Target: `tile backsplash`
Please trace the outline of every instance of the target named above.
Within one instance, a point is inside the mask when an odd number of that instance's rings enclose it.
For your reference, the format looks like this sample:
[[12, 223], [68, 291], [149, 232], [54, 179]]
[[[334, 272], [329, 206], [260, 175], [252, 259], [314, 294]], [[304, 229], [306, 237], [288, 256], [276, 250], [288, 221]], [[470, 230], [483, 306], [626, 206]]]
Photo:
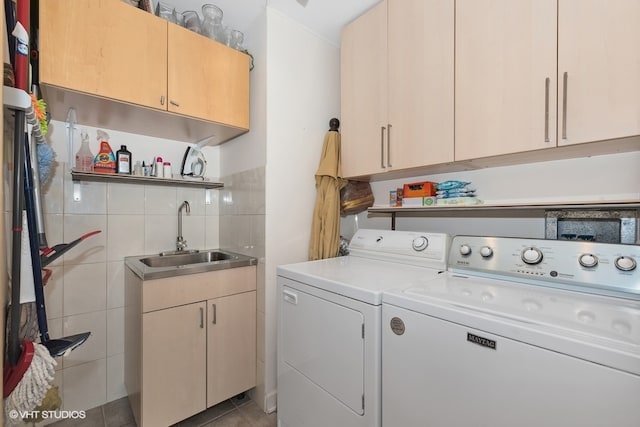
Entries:
[[50, 336], [54, 338], [91, 330], [90, 339], [66, 357], [59, 359], [55, 381], [63, 401], [63, 408], [69, 410], [85, 410], [125, 396], [124, 375], [124, 256], [147, 254], [174, 249], [177, 235], [177, 208], [183, 200], [190, 201], [191, 212], [183, 216], [183, 233], [190, 249], [220, 248], [219, 229], [219, 191], [179, 187], [110, 183], [83, 182], [79, 185], [81, 199], [77, 201], [73, 198], [74, 184], [64, 162], [58, 162], [49, 181], [43, 188], [43, 206], [46, 234], [49, 246], [71, 242], [89, 231], [98, 230], [102, 232], [83, 241], [50, 265], [54, 274], [45, 288], [45, 297]]

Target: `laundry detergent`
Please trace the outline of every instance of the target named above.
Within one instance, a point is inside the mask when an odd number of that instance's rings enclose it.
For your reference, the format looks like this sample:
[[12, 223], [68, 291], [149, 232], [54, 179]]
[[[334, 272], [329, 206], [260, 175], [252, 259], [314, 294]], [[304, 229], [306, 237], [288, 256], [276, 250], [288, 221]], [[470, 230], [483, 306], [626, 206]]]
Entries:
[[108, 141], [109, 137], [106, 132], [99, 130], [97, 131], [100, 147], [99, 151], [94, 160], [94, 171], [101, 173], [116, 173], [116, 160], [112, 149]]

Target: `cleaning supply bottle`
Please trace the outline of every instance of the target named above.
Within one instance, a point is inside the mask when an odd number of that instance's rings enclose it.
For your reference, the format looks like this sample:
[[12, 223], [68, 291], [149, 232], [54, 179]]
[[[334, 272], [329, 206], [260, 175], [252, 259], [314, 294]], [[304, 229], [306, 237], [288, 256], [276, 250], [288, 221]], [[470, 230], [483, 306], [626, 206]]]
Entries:
[[94, 172], [94, 156], [90, 149], [89, 144], [89, 136], [87, 132], [83, 129], [81, 133], [81, 147], [77, 152], [75, 156], [75, 170], [81, 172]]
[[132, 169], [131, 163], [132, 157], [131, 152], [127, 151], [126, 145], [121, 145], [120, 151], [119, 149], [116, 154], [117, 164], [117, 173], [122, 174], [132, 174]]
[[159, 157], [156, 157], [154, 162], [153, 165], [153, 173], [152, 175], [156, 177], [164, 177], [163, 161], [162, 157], [157, 156]]
[[101, 130], [97, 130], [97, 138], [100, 145], [100, 149], [94, 160], [94, 171], [102, 173], [116, 173], [116, 160], [112, 149], [108, 141], [109, 137], [107, 133]]

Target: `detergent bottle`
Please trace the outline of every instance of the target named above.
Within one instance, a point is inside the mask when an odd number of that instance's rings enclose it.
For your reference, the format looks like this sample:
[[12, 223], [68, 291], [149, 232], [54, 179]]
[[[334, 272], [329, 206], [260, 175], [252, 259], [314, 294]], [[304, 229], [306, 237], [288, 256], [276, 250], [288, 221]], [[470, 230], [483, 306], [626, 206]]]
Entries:
[[115, 156], [109, 142], [109, 137], [107, 133], [101, 130], [97, 130], [97, 138], [100, 145], [99, 151], [94, 160], [94, 171], [102, 173], [116, 173], [116, 161]]

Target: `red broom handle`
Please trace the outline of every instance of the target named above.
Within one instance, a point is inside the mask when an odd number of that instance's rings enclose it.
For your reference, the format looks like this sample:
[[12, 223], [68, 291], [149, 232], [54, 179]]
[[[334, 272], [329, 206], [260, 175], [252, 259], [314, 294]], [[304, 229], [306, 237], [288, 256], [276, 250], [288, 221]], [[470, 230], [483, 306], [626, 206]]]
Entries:
[[[16, 88], [28, 91], [29, 58], [29, 46], [23, 46], [21, 47], [17, 46], [15, 54], [15, 80]], [[16, 13], [17, 21], [21, 23], [28, 33], [30, 26], [30, 0], [17, 0]], [[25, 51], [21, 52], [21, 51], [23, 47]]]

